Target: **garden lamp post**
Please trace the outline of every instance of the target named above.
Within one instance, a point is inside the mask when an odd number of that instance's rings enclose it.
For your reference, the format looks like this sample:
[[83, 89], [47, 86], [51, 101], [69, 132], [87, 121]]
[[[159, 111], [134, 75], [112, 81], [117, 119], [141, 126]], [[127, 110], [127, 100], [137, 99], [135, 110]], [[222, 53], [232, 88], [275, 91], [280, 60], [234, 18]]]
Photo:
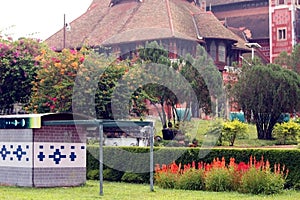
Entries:
[[252, 62], [254, 58], [254, 50], [260, 48], [262, 48], [260, 47], [262, 46], [257, 43], [245, 43], [245, 47], [246, 46], [250, 48], [251, 48], [252, 52], [252, 57], [251, 55]]

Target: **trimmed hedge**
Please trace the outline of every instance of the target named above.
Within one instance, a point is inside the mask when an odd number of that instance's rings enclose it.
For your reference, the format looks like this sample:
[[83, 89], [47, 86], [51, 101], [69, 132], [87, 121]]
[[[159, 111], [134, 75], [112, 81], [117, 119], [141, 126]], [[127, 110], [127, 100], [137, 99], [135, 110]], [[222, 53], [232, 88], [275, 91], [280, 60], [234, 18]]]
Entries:
[[[251, 155], [259, 159], [263, 156], [265, 160], [269, 160], [272, 167], [276, 162], [284, 165], [290, 170], [287, 178], [286, 187], [300, 189], [300, 149], [240, 149], [230, 148], [232, 149], [222, 148], [205, 149], [195, 148], [177, 148], [173, 147], [169, 148], [163, 147], [154, 147], [154, 164], [168, 164], [172, 162], [172, 158], [177, 158], [174, 162], [185, 164], [192, 163], [192, 161], [198, 162], [202, 161], [208, 163], [212, 162], [213, 158], [219, 158], [224, 157], [226, 161], [229, 161], [232, 156], [237, 163], [242, 162], [247, 162]], [[139, 176], [138, 180], [135, 182], [149, 181], [150, 162], [148, 151], [149, 153], [149, 148], [137, 147], [103, 147], [104, 162], [104, 170], [109, 168], [117, 171], [138, 172]], [[87, 146], [87, 174], [91, 177], [98, 177], [89, 175], [95, 173], [90, 171], [99, 169], [99, 162], [97, 158], [99, 158], [99, 146]], [[134, 153], [138, 153], [139, 159], [136, 158]], [[122, 176], [121, 178], [116, 181], [122, 181]], [[126, 164], [131, 167], [127, 168], [126, 169]], [[128, 177], [123, 179], [129, 181]], [[136, 181], [130, 178], [132, 182]]]

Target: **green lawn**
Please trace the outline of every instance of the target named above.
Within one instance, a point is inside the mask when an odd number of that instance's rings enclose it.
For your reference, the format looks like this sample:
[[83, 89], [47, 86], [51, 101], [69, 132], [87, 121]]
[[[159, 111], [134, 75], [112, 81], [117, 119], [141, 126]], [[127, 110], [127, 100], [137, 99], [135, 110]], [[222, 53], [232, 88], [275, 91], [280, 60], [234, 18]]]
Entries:
[[[217, 120], [207, 120], [195, 119], [195, 118], [190, 121], [192, 122], [187, 122], [186, 131], [191, 137], [191, 139], [196, 138], [199, 142], [208, 141], [210, 139], [206, 138], [206, 134], [216, 121]], [[241, 139], [237, 138], [234, 144], [234, 146], [239, 147], [258, 147], [271, 146], [275, 146], [276, 144], [276, 140], [261, 140], [257, 139], [257, 135], [256, 126], [253, 124], [248, 124], [248, 130], [247, 135], [245, 138]], [[157, 120], [155, 124], [156, 135], [158, 135], [162, 136], [161, 129], [161, 122]], [[223, 146], [229, 146], [228, 142], [224, 142]]]
[[99, 195], [99, 181], [88, 181], [87, 184], [81, 187], [65, 188], [32, 188], [12, 187], [0, 186], [0, 199], [3, 200], [9, 199], [14, 200], [61, 200], [77, 200], [92, 199], [115, 200], [133, 200], [137, 199], [146, 200], [185, 200], [220, 200], [218, 199], [227, 200], [258, 200], [262, 199], [267, 200], [280, 200], [285, 199], [292, 200], [296, 200], [300, 199], [300, 192], [292, 191], [286, 191], [282, 194], [269, 196], [259, 195], [261, 196], [254, 195], [242, 194], [234, 192], [222, 192], [218, 193], [214, 192], [192, 191], [174, 190], [166, 190], [155, 187], [155, 192], [150, 192], [150, 188], [149, 185], [144, 185], [108, 182], [104, 182], [103, 192], [104, 190], [104, 196]]

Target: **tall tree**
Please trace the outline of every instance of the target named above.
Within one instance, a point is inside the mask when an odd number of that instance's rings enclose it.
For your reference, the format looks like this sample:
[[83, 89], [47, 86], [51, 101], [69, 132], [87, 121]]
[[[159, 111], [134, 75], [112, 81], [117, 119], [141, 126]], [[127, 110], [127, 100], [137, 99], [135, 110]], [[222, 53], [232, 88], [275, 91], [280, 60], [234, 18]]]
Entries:
[[[194, 57], [189, 54], [184, 57], [179, 58], [177, 61], [171, 63], [171, 61], [168, 56], [168, 51], [166, 50], [155, 42], [149, 44], [139, 50], [139, 56], [144, 67], [139, 66], [139, 69], [143, 68], [144, 72], [138, 72], [135, 77], [140, 77], [138, 78], [145, 81], [145, 85], [142, 86], [141, 92], [146, 99], [150, 101], [152, 105], [156, 107], [163, 126], [166, 126], [168, 120], [170, 120], [170, 116], [168, 117], [164, 108], [167, 105], [173, 108], [173, 115], [176, 115], [176, 104], [180, 103], [181, 105], [185, 105], [186, 111], [195, 105], [196, 109], [203, 108], [207, 113], [211, 113], [211, 96], [217, 97], [217, 95], [221, 93], [222, 87], [222, 82], [221, 75], [213, 64], [212, 60], [207, 55], [205, 51], [202, 47], [198, 47], [196, 56]], [[143, 79], [140, 75], [143, 74]]]
[[295, 109], [299, 108], [300, 98], [300, 79], [299, 75], [292, 71], [281, 67], [281, 66], [273, 64], [265, 65], [255, 63], [251, 66], [243, 66], [242, 72], [237, 83], [234, 85], [235, 97], [242, 110], [248, 113], [252, 113], [256, 126], [259, 139], [272, 139], [272, 131], [274, 126], [282, 113], [292, 113]]
[[276, 58], [274, 62], [275, 63], [292, 70], [300, 74], [300, 44], [296, 44], [298, 45], [295, 45], [291, 54], [289, 54], [286, 52], [285, 51], [280, 53], [279, 57]]
[[38, 63], [34, 58], [39, 55], [42, 44], [37, 40], [31, 39], [21, 38], [15, 41], [8, 39], [3, 39], [2, 40], [0, 36], [0, 113], [11, 114], [13, 111], [13, 104], [18, 103], [22, 104], [27, 103], [30, 97], [31, 93], [32, 84], [35, 79], [36, 75], [36, 71], [38, 68]]
[[140, 79], [145, 81], [141, 86], [140, 94], [142, 94], [141, 96], [149, 101], [156, 109], [161, 120], [163, 127], [167, 127], [167, 121], [170, 120], [171, 116], [168, 116], [165, 110], [165, 105], [171, 106], [175, 106], [178, 102], [178, 97], [176, 96], [174, 88], [180, 88], [180, 86], [176, 87], [175, 84], [180, 84], [179, 81], [178, 74], [175, 74], [173, 68], [171, 68], [171, 62], [168, 56], [169, 52], [156, 42], [146, 43], [145, 47], [138, 50], [139, 60], [141, 64], [138, 68], [137, 72], [144, 78]]
[[220, 102], [219, 106], [222, 105], [221, 101], [224, 97], [223, 84], [222, 76], [218, 69], [214, 64], [213, 60], [209, 56], [203, 47], [199, 46], [198, 45], [196, 54], [194, 57], [189, 54], [185, 57], [186, 62], [180, 70], [180, 73], [188, 80], [191, 85], [197, 96], [199, 108], [201, 108], [207, 114], [211, 113], [215, 111], [212, 107], [212, 99]]

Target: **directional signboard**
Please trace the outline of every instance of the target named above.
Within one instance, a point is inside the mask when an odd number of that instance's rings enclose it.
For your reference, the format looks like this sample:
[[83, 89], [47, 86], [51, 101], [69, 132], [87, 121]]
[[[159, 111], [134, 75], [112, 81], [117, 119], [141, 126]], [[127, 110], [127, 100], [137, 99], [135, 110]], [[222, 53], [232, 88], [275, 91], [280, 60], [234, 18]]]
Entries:
[[7, 117], [0, 118], [0, 129], [20, 129], [37, 128], [41, 128], [41, 117], [39, 116], [33, 116], [31, 117]]

